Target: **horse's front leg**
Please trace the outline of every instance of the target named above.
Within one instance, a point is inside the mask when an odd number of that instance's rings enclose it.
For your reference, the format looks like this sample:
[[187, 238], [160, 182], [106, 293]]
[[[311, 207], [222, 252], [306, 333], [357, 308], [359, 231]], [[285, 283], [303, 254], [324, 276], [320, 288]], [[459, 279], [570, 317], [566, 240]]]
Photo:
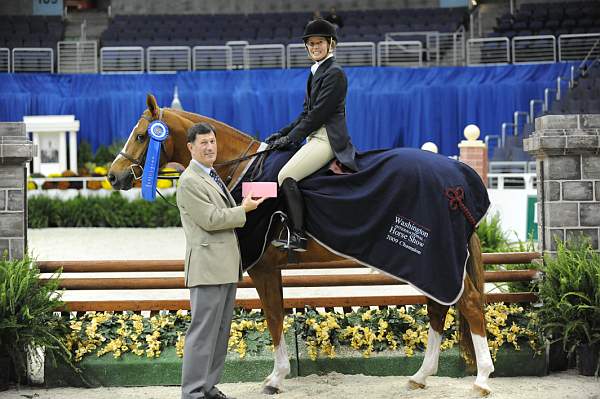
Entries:
[[410, 377], [408, 384], [410, 389], [424, 388], [426, 385], [426, 377], [437, 374], [442, 339], [442, 335], [446, 316], [449, 306], [442, 305], [428, 299], [428, 313], [430, 321], [430, 325], [426, 350], [423, 362], [419, 370], [414, 375]]
[[280, 392], [285, 378], [290, 372], [290, 362], [288, 356], [285, 340], [283, 333], [283, 322], [284, 316], [281, 272], [278, 266], [281, 256], [270, 248], [263, 256], [260, 262], [249, 270], [249, 274], [258, 292], [262, 305], [272, 339], [275, 352], [273, 372], [265, 379], [263, 387], [263, 393], [268, 394], [275, 394]]

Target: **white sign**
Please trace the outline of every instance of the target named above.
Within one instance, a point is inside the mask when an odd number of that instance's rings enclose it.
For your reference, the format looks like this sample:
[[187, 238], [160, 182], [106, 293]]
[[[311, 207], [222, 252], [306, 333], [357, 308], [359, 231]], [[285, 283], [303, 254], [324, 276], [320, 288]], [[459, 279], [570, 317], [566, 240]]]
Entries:
[[26, 125], [26, 132], [31, 134], [32, 143], [38, 147], [38, 153], [34, 158], [31, 173], [40, 173], [46, 176], [50, 174], [59, 174], [67, 170], [77, 173], [77, 144], [76, 135], [79, 130], [79, 121], [75, 120], [74, 115], [62, 115], [58, 116], [25, 116], [23, 119]]

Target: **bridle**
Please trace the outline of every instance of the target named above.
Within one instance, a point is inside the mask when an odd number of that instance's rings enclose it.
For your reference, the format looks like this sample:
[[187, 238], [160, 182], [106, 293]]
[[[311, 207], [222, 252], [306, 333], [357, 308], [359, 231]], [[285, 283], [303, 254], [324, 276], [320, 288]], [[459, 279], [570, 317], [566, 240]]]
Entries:
[[[249, 144], [239, 157], [231, 160], [215, 164], [215, 168], [227, 166], [231, 166], [230, 167], [226, 174], [226, 178], [224, 180], [226, 185], [229, 186], [233, 177], [239, 168], [242, 162], [258, 156], [263, 156], [260, 160], [264, 160], [264, 156], [268, 153], [275, 149], [267, 147], [265, 150], [257, 152], [253, 154], [248, 154], [254, 144], [261, 142], [252, 138]], [[143, 165], [145, 162], [147, 151], [139, 158], [134, 157], [123, 150], [118, 153], [131, 162], [129, 168], [135, 180], [139, 180], [142, 178], [144, 169]], [[179, 176], [163, 176], [159, 175], [158, 178], [163, 179], [177, 179]], [[142, 118], [152, 123], [155, 119], [149, 116], [142, 114]], [[161, 143], [161, 150], [164, 155], [167, 155], [165, 144], [166, 140]], [[157, 120], [162, 121], [163, 117], [163, 108], [159, 108], [159, 116]], [[136, 173], [136, 168], [139, 168], [140, 173], [138, 177]], [[164, 199], [161, 193], [157, 190], [158, 194]]]
[[[140, 180], [143, 175], [143, 165], [145, 162], [147, 151], [147, 149], [142, 158], [136, 158], [130, 155], [124, 151], [120, 151], [119, 154], [128, 160], [132, 163], [129, 167], [131, 173], [135, 180]], [[163, 109], [159, 107], [159, 116], [158, 120], [162, 122], [163, 114]], [[162, 152], [167, 155], [165, 147], [165, 141], [163, 141], [160, 147]], [[142, 118], [150, 122], [155, 121], [150, 117], [142, 114]], [[136, 167], [138, 167], [140, 171], [140, 176], [136, 175], [135, 170]]]

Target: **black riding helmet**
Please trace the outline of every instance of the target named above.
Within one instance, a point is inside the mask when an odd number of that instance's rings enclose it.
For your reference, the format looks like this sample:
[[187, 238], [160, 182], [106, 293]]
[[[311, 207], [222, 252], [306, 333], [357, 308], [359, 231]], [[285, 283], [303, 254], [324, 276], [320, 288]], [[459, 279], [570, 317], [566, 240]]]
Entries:
[[336, 29], [334, 25], [327, 21], [323, 19], [317, 19], [308, 23], [305, 28], [302, 38], [305, 43], [310, 37], [318, 36], [329, 38], [338, 41], [336, 33]]

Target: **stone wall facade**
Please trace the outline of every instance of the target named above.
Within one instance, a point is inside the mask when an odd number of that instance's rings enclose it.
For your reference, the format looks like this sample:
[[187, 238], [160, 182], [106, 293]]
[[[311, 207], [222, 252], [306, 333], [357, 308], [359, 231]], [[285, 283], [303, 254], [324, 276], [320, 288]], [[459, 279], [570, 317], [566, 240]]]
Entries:
[[8, 255], [8, 259], [18, 259], [23, 258], [26, 244], [27, 230], [26, 163], [33, 158], [35, 149], [31, 141], [27, 138], [24, 123], [0, 123], [0, 256]]
[[567, 241], [581, 234], [589, 238], [593, 247], [598, 251], [600, 234], [600, 115], [546, 115], [535, 120], [535, 131], [530, 138], [524, 140], [524, 149], [536, 157], [537, 168], [538, 216], [540, 247], [545, 252], [556, 252], [556, 239]]

